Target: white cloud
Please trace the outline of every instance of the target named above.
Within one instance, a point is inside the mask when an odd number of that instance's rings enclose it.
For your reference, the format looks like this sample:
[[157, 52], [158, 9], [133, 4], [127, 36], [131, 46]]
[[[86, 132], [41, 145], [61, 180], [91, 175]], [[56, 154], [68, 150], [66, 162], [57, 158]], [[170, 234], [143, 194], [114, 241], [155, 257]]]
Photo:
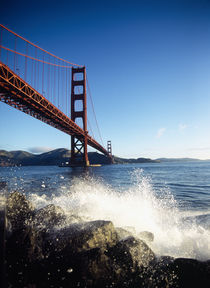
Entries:
[[28, 148], [28, 150], [29, 152], [37, 154], [47, 152], [53, 150], [51, 147], [32, 147]]
[[156, 137], [159, 138], [165, 133], [166, 129], [167, 128], [161, 128], [159, 129], [158, 129]]
[[180, 123], [178, 127], [179, 131], [181, 131], [185, 130], [188, 126], [189, 125]]

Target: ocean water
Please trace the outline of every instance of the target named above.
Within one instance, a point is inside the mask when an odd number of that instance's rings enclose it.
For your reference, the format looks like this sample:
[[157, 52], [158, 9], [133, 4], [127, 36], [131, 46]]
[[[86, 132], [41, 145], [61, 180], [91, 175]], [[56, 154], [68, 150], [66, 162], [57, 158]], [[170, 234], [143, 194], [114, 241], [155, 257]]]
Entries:
[[210, 259], [210, 161], [199, 161], [195, 162], [183, 162], [132, 164], [126, 165], [111, 165], [87, 168], [61, 168], [54, 166], [8, 167], [0, 167], [0, 181], [6, 181], [8, 186], [8, 193], [15, 190], [26, 194], [37, 209], [52, 203], [63, 208], [66, 214], [75, 215], [84, 220], [111, 220], [115, 226], [128, 229], [136, 238], [141, 231], [151, 231], [154, 235], [154, 241], [149, 245], [158, 256], [167, 255], [175, 257], [184, 257], [202, 260]]

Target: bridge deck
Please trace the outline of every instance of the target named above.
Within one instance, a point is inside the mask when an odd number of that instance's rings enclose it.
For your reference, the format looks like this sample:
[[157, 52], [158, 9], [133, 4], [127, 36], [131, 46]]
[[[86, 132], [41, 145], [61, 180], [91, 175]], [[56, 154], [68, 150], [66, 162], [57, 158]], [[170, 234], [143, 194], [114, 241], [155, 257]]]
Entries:
[[[20, 77], [11, 70], [8, 66], [4, 64], [0, 61], [0, 101], [5, 103], [44, 122], [70, 135], [75, 135], [78, 139], [85, 135], [85, 131], [81, 128], [73, 121], [49, 101], [42, 95], [29, 85]], [[109, 152], [89, 135], [87, 135], [87, 139], [88, 145], [96, 149], [106, 155], [110, 157]]]

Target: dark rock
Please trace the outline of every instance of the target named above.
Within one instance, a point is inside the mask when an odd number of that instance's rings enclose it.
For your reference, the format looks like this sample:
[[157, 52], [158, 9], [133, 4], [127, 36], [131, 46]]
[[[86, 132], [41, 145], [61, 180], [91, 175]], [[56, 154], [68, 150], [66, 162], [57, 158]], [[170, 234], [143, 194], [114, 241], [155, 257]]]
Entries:
[[6, 244], [6, 249], [7, 275], [8, 287], [29, 287], [27, 286], [30, 282], [31, 284], [30, 280], [31, 276], [30, 275], [34, 273], [34, 266], [41, 261], [42, 261], [43, 257], [42, 250], [43, 236], [41, 232], [34, 229], [30, 226], [25, 227], [23, 228], [15, 229], [11, 233], [7, 235]]
[[45, 227], [48, 229], [52, 228], [56, 226], [61, 226], [65, 224], [66, 217], [64, 212], [63, 209], [58, 206], [53, 205], [55, 204], [51, 204], [47, 206], [36, 211], [33, 222], [34, 222], [34, 224], [42, 228], [46, 228]]
[[26, 198], [26, 196], [16, 191], [9, 195], [6, 205], [6, 212], [7, 210], [6, 216], [8, 220], [11, 225], [12, 229], [19, 229], [24, 227], [28, 223], [32, 221], [32, 218], [34, 214], [34, 208], [32, 204]]
[[174, 272], [170, 265], [172, 265], [174, 261], [174, 258], [169, 256], [161, 256], [163, 257], [156, 258], [156, 260], [152, 262], [150, 266], [144, 271], [142, 282], [142, 287], [147, 287], [166, 288], [178, 288], [177, 283], [177, 276]]
[[105, 252], [111, 247], [115, 246], [118, 241], [118, 235], [111, 221], [93, 221], [77, 224], [72, 224], [67, 228], [55, 231], [49, 235], [46, 244], [45, 251], [47, 251], [45, 257], [47, 265], [45, 265], [50, 272], [51, 276], [48, 281], [55, 284], [62, 280], [64, 287], [68, 287], [69, 283], [71, 283], [71, 287], [76, 287], [80, 284], [80, 287], [105, 287], [104, 284], [109, 282], [109, 279], [112, 279], [113, 269], [112, 261]]
[[[61, 274], [56, 271], [63, 269], [62, 278], [66, 284], [70, 282], [73, 288], [80, 284], [80, 287], [127, 287], [136, 280], [135, 276], [139, 270], [150, 265], [155, 258], [154, 254], [147, 244], [140, 240], [136, 240], [133, 236], [118, 242], [118, 235], [111, 221], [94, 221], [90, 222], [72, 225], [65, 229], [62, 229], [54, 234], [50, 234], [48, 241], [47, 253], [46, 257], [48, 265], [46, 265], [51, 272], [51, 277], [50, 281], [59, 281]], [[68, 271], [71, 271], [70, 275]]]
[[[37, 287], [41, 288], [50, 287], [77, 288], [75, 287], [100, 288], [133, 288], [137, 287], [162, 288], [200, 287], [205, 288], [210, 287], [210, 261], [201, 262], [197, 260], [180, 258], [176, 259], [169, 256], [156, 257], [154, 253], [144, 241], [139, 239], [135, 239], [127, 230], [120, 228], [116, 229], [110, 221], [94, 221], [70, 224], [67, 228], [58, 228], [66, 218], [63, 210], [59, 207], [53, 205], [49, 205], [35, 212], [31, 204], [24, 195], [14, 191], [9, 197], [7, 201], [8, 212], [7, 216], [12, 226], [11, 232], [6, 234], [6, 246], [5, 253], [7, 268], [7, 279], [8, 287], [22, 288], [23, 287]], [[146, 231], [141, 233], [141, 237], [148, 241], [153, 239], [153, 234]], [[129, 237], [122, 239], [123, 236]]]
[[50, 246], [54, 247], [55, 246], [57, 250], [61, 250], [66, 249], [70, 251], [71, 250], [79, 252], [90, 249], [97, 248], [106, 249], [116, 244], [118, 240], [118, 236], [112, 222], [108, 221], [102, 221], [98, 220], [98, 221], [85, 222], [78, 224], [79, 223], [72, 224], [66, 228], [61, 229], [56, 233], [51, 233], [49, 237]]
[[147, 272], [147, 277], [144, 278], [144, 286], [148, 288], [150, 283], [150, 287], [155, 287], [186, 288], [191, 287], [195, 288], [200, 287], [205, 288], [210, 287], [210, 265], [209, 261], [202, 262], [194, 259], [180, 258], [175, 259], [171, 257], [167, 256], [162, 256], [155, 262], [153, 264]]
[[193, 259], [179, 258], [178, 258], [174, 260], [174, 261], [170, 268], [172, 269], [177, 276], [177, 283], [178, 287], [200, 287], [205, 288], [210, 287], [210, 261], [204, 261], [204, 262]]
[[138, 267], [147, 267], [149, 266], [151, 262], [155, 260], [155, 255], [153, 252], [144, 241], [135, 238], [131, 236], [118, 242], [116, 246], [111, 249], [110, 249], [112, 256], [113, 257], [121, 262], [124, 262], [122, 266], [127, 265], [133, 271]]
[[138, 240], [133, 237], [129, 237], [126, 239], [121, 241], [122, 244], [124, 245], [128, 248], [133, 260], [133, 262], [137, 264], [137, 266], [142, 266], [146, 267], [155, 259], [155, 255], [154, 253], [144, 241], [138, 239]]

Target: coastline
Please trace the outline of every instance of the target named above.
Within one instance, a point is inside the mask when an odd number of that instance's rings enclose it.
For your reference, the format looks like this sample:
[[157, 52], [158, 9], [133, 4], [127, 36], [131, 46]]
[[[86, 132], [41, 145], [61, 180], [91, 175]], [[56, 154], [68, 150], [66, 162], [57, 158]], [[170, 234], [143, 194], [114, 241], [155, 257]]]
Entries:
[[150, 247], [155, 235], [148, 231], [142, 231], [138, 238], [125, 229], [115, 227], [111, 221], [102, 220], [90, 221], [83, 221], [75, 215], [67, 216], [61, 208], [52, 204], [37, 210], [29, 200], [22, 194], [18, 192], [13, 192], [8, 196], [6, 210], [6, 255], [7, 270], [6, 281], [10, 287], [108, 287], [195, 287], [210, 287], [210, 260], [202, 261], [186, 258], [175, 258], [165, 255], [157, 257]]

